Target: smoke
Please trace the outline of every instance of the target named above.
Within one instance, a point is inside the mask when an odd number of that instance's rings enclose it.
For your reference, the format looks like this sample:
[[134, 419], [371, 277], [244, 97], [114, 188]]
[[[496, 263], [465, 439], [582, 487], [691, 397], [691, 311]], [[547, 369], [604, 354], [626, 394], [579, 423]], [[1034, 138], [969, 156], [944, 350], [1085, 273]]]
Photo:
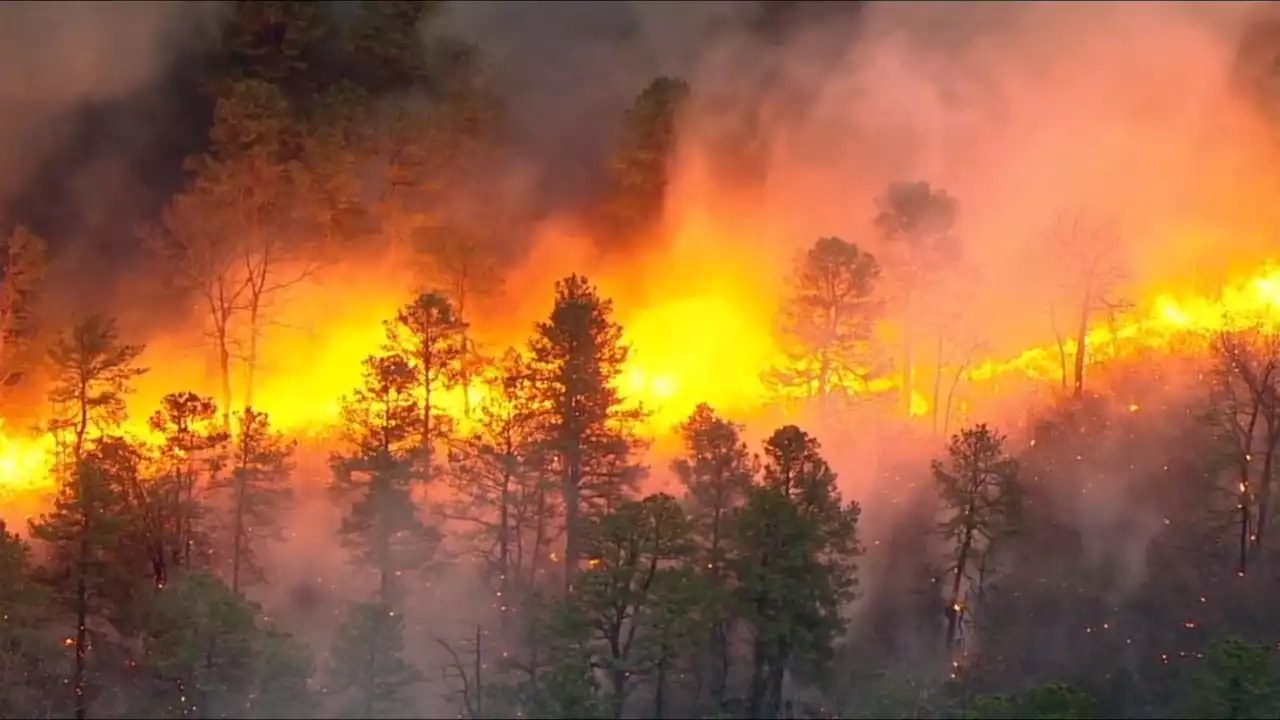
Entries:
[[[925, 180], [960, 199], [961, 260], [946, 272], [951, 282], [926, 291], [922, 306], [961, 313], [966, 347], [979, 343], [995, 358], [1055, 342], [1050, 307], [1081, 302], [1067, 285], [1074, 258], [1047, 231], [1062, 212], [1082, 212], [1109, 227], [1106, 259], [1120, 271], [1112, 295], [1140, 308], [1157, 293], [1213, 293], [1216, 284], [1257, 267], [1277, 229], [1273, 132], [1239, 79], [1243, 35], [1268, 12], [1258, 3], [866, 3], [839, 23], [828, 17], [795, 17], [784, 34], [767, 37], [743, 24], [702, 50], [688, 76], [694, 91], [668, 204], [673, 245], [654, 264], [665, 271], [646, 275], [652, 297], [692, 281], [713, 285], [729, 274], [747, 288], [740, 301], [763, 314], [783, 291], [786, 273], [797, 253], [821, 236], [839, 235], [881, 255], [892, 284], [892, 259], [872, 228], [876, 199], [892, 181]], [[1158, 507], [1116, 518], [1106, 508], [1133, 507], [1131, 482], [1109, 486], [1102, 478], [1159, 477], [1168, 458], [1167, 433], [1151, 433], [1095, 457], [1088, 468], [1063, 464], [1057, 481], [1076, 494], [1067, 506], [1094, 554], [1102, 548], [1125, 559], [1123, 588], [1144, 577], [1146, 548], [1164, 525]], [[868, 528], [874, 533], [896, 521], [908, 492], [929, 492], [927, 460], [943, 452], [936, 442], [906, 442], [899, 427], [879, 417], [806, 424], [817, 431], [849, 497], [866, 500]], [[1021, 397], [978, 416], [1009, 433], [1011, 451], [1024, 447], [1028, 397]], [[919, 483], [884, 477], [914, 465]], [[1200, 402], [1179, 392], [1168, 398], [1170, 408]]]
[[479, 1], [450, 3], [429, 26], [430, 36], [454, 36], [478, 44], [510, 114], [510, 138], [534, 215], [545, 215], [576, 206], [587, 199], [607, 166], [606, 158], [625, 109], [648, 82], [658, 75], [689, 76], [707, 43], [726, 27], [736, 27], [754, 12], [758, 4], [714, 1], [692, 4], [672, 2], [579, 2], [557, 1], [533, 4]]
[[[1050, 219], [1064, 208], [1084, 207], [1117, 222], [1116, 259], [1127, 267], [1133, 287], [1145, 289], [1158, 282], [1187, 282], [1193, 265], [1203, 274], [1226, 271], [1221, 259], [1256, 260], [1261, 243], [1270, 237], [1275, 221], [1265, 209], [1277, 188], [1265, 170], [1272, 153], [1268, 135], [1232, 81], [1241, 31], [1255, 9], [1249, 4], [871, 3], [833, 60], [829, 27], [801, 30], [775, 52], [746, 37], [714, 49], [692, 77], [696, 106], [688, 126], [677, 203], [687, 208], [720, 204], [726, 183], [707, 171], [725, 123], [718, 101], [723, 94], [755, 95], [763, 158], [759, 191], [748, 209], [755, 235], [743, 238], [772, 260], [784, 262], [819, 235], [838, 234], [879, 251], [870, 227], [875, 197], [893, 180], [923, 179], [961, 199], [959, 234], [966, 248], [963, 271], [983, 287], [972, 299], [972, 314], [987, 315], [982, 330], [1016, 349], [1043, 332], [1046, 303], [1025, 301], [1048, 286], [1061, 265], [1043, 239]], [[756, 78], [767, 66], [784, 79], [762, 94]]]
[[[645, 370], [694, 383], [678, 390], [734, 412], [732, 401], [755, 392], [779, 296], [795, 254], [819, 236], [839, 235], [884, 255], [871, 226], [875, 197], [894, 180], [927, 180], [960, 199], [963, 259], [949, 271], [962, 291], [928, 295], [923, 305], [963, 309], [967, 331], [997, 354], [1053, 341], [1048, 313], [1070, 259], [1046, 240], [1047, 227], [1058, 212], [1083, 208], [1117, 229], [1109, 245], [1127, 277], [1117, 293], [1139, 301], [1153, 291], [1204, 287], [1261, 259], [1276, 227], [1272, 134], [1235, 81], [1238, 47], [1259, 3], [997, 3], [448, 2], [425, 38], [456, 36], [477, 43], [512, 118], [500, 191], [483, 199], [484, 210], [518, 200], [541, 218], [579, 207], [597, 189], [621, 114], [649, 79], [666, 73], [690, 80], [694, 99], [682, 131], [666, 219], [670, 242], [628, 260], [625, 297], [603, 279], [601, 293], [613, 297]], [[82, 109], [130, 97], [161, 80], [176, 59], [206, 38], [226, 7], [216, 3], [0, 4], [0, 95], [8, 109], [0, 124], [0, 200], [11, 199], [76, 132]], [[300, 285], [265, 341], [256, 398], [291, 433], [332, 410], [338, 395], [359, 383], [360, 360], [380, 343], [379, 322], [392, 314], [413, 281], [387, 263], [330, 270], [326, 285]], [[877, 408], [863, 416], [810, 423], [840, 475], [845, 496], [865, 503], [864, 533], [878, 534], [930, 487], [926, 460], [942, 451], [934, 438], [908, 437]], [[358, 592], [333, 537], [336, 510], [318, 491], [303, 498], [290, 521], [291, 540], [273, 552], [272, 605], [294, 606], [310, 623]], [[494, 341], [522, 341], [533, 318], [546, 315], [553, 280], [590, 262], [581, 243], [551, 222], [525, 264], [509, 278], [500, 318], [479, 318], [477, 333], [496, 322], [520, 328]], [[1139, 576], [1144, 549], [1161, 526], [1157, 514], [1112, 516], [1095, 509], [1125, 507], [1133, 498], [1100, 483], [1096, 495], [1064, 501], [1085, 529], [1091, 556], [1115, 552]], [[161, 392], [209, 388], [191, 336], [152, 341], [157, 393], [141, 393], [134, 415], [150, 411]], [[1120, 437], [1085, 470], [1064, 471], [1063, 484], [1072, 488], [1163, 462], [1161, 439], [1135, 450]], [[78, 175], [73, 203], [105, 208], [133, 171], [119, 154]], [[453, 579], [435, 583], [432, 607], [488, 608], [492, 598], [457, 598], [471, 587]], [[1026, 397], [981, 419], [1003, 427], [1020, 423]], [[313, 490], [324, 485], [324, 464], [313, 457], [299, 473]], [[756, 418], [748, 432], [754, 447], [781, 418]], [[458, 625], [458, 618], [443, 612], [424, 626]], [[655, 483], [662, 483], [666, 458], [652, 457]], [[126, 128], [123, 136], [146, 139], [147, 128]]]
[[[135, 225], [150, 216], [180, 181], [182, 164], [170, 160], [190, 153], [191, 97], [198, 91], [192, 80], [175, 75], [181, 61], [208, 47], [228, 7], [225, 3], [131, 2], [110, 3], [61, 2], [0, 4], [0, 100], [6, 109], [0, 127], [0, 227], [25, 224], [51, 242], [56, 258], [49, 281], [61, 290], [47, 299], [53, 313], [113, 302], [121, 269], [134, 269]], [[175, 78], [188, 82], [175, 88]]]
[[0, 197], [7, 197], [22, 187], [48, 155], [67, 139], [76, 126], [77, 114], [92, 105], [118, 100], [158, 82], [177, 57], [208, 37], [225, 10], [223, 3], [133, 2], [110, 3], [65, 2], [61, 3], [7, 3], [0, 6], [0, 62], [6, 70], [0, 80], [0, 96], [7, 110], [0, 122]]

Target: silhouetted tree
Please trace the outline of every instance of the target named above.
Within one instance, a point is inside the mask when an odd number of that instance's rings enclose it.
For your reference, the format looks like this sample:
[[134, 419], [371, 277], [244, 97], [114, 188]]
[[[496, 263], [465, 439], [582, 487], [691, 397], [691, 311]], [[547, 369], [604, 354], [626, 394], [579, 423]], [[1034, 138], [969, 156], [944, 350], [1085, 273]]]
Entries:
[[639, 478], [640, 468], [633, 459], [641, 445], [635, 429], [643, 414], [638, 410], [626, 407], [616, 386], [629, 352], [621, 340], [622, 328], [611, 319], [612, 307], [584, 277], [573, 275], [557, 283], [556, 303], [548, 321], [539, 324], [530, 343], [530, 372], [533, 392], [544, 409], [542, 422], [543, 450], [554, 472], [560, 475], [565, 524], [565, 582], [569, 587], [581, 561], [583, 515], [595, 508], [616, 506]]

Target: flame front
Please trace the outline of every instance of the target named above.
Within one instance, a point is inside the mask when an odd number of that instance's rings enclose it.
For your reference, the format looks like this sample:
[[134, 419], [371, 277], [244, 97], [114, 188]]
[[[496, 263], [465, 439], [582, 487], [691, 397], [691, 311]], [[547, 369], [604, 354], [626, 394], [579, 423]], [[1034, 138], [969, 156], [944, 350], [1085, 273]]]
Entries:
[[[784, 360], [773, 335], [773, 306], [765, 293], [752, 293], [752, 285], [705, 266], [688, 265], [674, 286], [682, 289], [646, 304], [630, 302], [625, 293], [617, 296], [617, 315], [632, 353], [619, 386], [624, 396], [650, 409], [649, 433], [658, 436], [666, 433], [702, 401], [739, 416], [753, 413], [770, 403], [761, 375]], [[325, 333], [309, 333], [304, 326], [281, 331], [279, 345], [264, 364], [253, 404], [268, 411], [281, 428], [293, 434], [323, 434], [337, 419], [342, 397], [359, 383], [362, 358], [378, 350], [382, 341], [382, 323], [408, 294], [402, 292], [393, 297], [371, 293], [367, 302], [340, 310], [305, 293], [294, 300], [297, 307], [311, 307], [311, 326], [327, 325]], [[1091, 329], [1086, 337], [1092, 363], [1142, 350], [1163, 350], [1211, 332], [1257, 326], [1280, 320], [1280, 268], [1267, 266], [1252, 277], [1227, 286], [1215, 297], [1156, 294], [1141, 311]], [[51, 437], [17, 432], [0, 427], [0, 498], [47, 491], [53, 448]], [[150, 347], [147, 357], [155, 368], [131, 403], [132, 419], [127, 431], [146, 437], [145, 419], [162, 393], [193, 386], [211, 392], [209, 379], [173, 371], [175, 365], [159, 361], [170, 347], [163, 341]], [[977, 386], [1011, 373], [1048, 381], [1057, 380], [1062, 369], [1059, 347], [1048, 343], [1004, 358], [987, 358], [973, 364], [965, 376]], [[872, 393], [899, 392], [901, 379], [890, 375], [869, 383]], [[929, 404], [920, 388], [912, 388], [911, 416], [928, 416]], [[461, 390], [457, 390], [444, 401], [454, 415], [462, 412]], [[514, 329], [490, 338], [491, 344], [521, 342]], [[603, 294], [622, 286], [606, 273], [600, 286]], [[1061, 351], [1074, 354], [1074, 342], [1066, 341]], [[476, 384], [471, 391], [476, 398], [484, 389]]]

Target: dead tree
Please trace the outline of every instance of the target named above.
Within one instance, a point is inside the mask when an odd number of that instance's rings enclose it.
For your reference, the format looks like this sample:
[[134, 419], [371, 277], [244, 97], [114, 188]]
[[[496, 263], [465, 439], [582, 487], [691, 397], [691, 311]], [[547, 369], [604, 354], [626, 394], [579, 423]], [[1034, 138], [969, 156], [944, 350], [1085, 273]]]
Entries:
[[1250, 565], [1260, 560], [1269, 519], [1277, 450], [1280, 443], [1280, 333], [1260, 327], [1246, 330], [1231, 330], [1218, 333], [1212, 340], [1211, 347], [1215, 362], [1211, 395], [1212, 405], [1211, 420], [1228, 452], [1229, 463], [1234, 472], [1238, 541], [1237, 573], [1245, 576]]
[[[1106, 311], [1115, 312], [1126, 306], [1114, 296], [1127, 275], [1116, 253], [1116, 232], [1110, 223], [1093, 217], [1080, 210], [1059, 213], [1050, 226], [1047, 242], [1056, 267], [1062, 268], [1064, 273], [1059, 289], [1059, 296], [1050, 304], [1050, 317], [1061, 362], [1062, 386], [1066, 389], [1069, 373], [1072, 380], [1072, 396], [1077, 399], [1083, 396], [1085, 385], [1085, 369], [1088, 359], [1088, 331], [1098, 313]], [[1058, 326], [1058, 304], [1069, 309], [1068, 317], [1074, 326], [1069, 330], [1074, 336], [1074, 352], [1068, 369], [1067, 332]]]

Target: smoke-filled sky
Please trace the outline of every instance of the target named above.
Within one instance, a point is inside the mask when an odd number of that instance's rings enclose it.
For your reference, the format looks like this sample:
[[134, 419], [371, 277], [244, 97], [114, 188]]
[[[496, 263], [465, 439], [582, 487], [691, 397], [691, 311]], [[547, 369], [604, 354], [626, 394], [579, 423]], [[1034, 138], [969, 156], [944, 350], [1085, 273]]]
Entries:
[[[593, 191], [621, 113], [645, 82], [659, 74], [683, 75], [694, 87], [694, 104], [685, 120], [669, 219], [677, 257], [702, 276], [701, 260], [725, 257], [724, 246], [751, 245], [773, 272], [818, 235], [837, 234], [870, 246], [874, 197], [892, 180], [924, 178], [960, 198], [969, 277], [980, 277], [975, 308], [1010, 308], [1010, 297], [1054, 284], [1051, 271], [1060, 266], [1044, 246], [1045, 225], [1057, 211], [1081, 208], [1107, 218], [1120, 259], [1136, 284], [1186, 278], [1189, 267], [1220, 265], [1245, 251], [1254, 260], [1273, 236], [1272, 181], [1264, 172], [1270, 134], [1232, 82], [1242, 29], [1266, 10], [1261, 3], [1105, 3], [465, 2], [449, 4], [423, 35], [451, 34], [478, 42], [514, 114], [512, 166], [520, 201], [551, 215]], [[15, 206], [6, 221], [29, 220], [81, 264], [130, 263], [133, 229], [180, 180], [181, 155], [199, 146], [201, 102], [193, 86], [200, 59], [228, 8], [220, 3], [7, 3], [0, 6], [0, 58], [7, 70], [0, 86], [7, 110], [0, 122], [0, 195]], [[1044, 303], [1023, 302], [1028, 318], [999, 317], [1001, 325], [1035, 327]]]

